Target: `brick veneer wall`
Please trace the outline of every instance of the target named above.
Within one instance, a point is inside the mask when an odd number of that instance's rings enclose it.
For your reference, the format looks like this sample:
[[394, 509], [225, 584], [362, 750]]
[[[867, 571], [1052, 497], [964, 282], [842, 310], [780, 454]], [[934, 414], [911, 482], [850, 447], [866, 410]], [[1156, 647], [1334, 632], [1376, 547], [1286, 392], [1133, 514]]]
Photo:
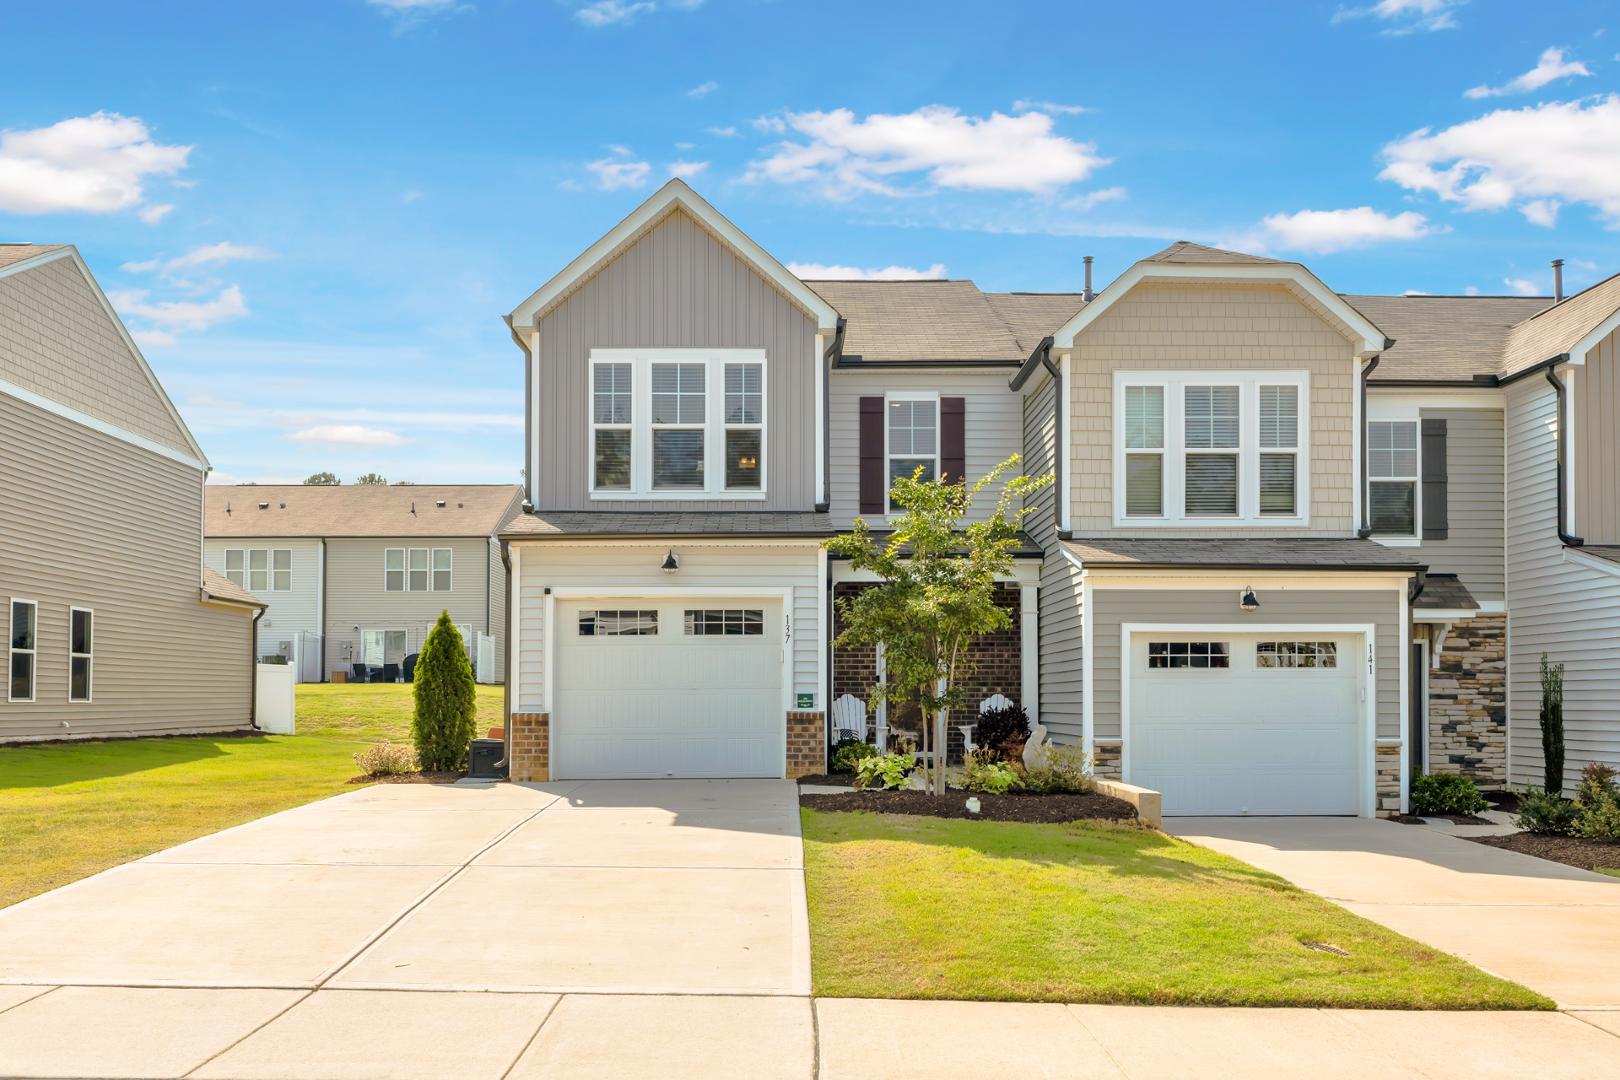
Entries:
[[1375, 782], [1376, 812], [1379, 817], [1399, 816], [1401, 799], [1400, 781], [1401, 763], [1401, 747], [1397, 745], [1378, 745], [1375, 751]]
[[1486, 787], [1500, 787], [1506, 784], [1507, 615], [1482, 615], [1453, 624], [1428, 673], [1428, 741], [1427, 770], [1432, 773], [1454, 773], [1467, 776]]
[[786, 715], [786, 775], [789, 779], [826, 772], [827, 753], [825, 713], [789, 711]]
[[509, 779], [515, 782], [544, 782], [549, 780], [549, 713], [513, 713], [511, 717], [512, 747], [508, 771]]
[[[970, 650], [972, 669], [961, 683], [970, 712], [976, 713], [979, 702], [997, 692], [1022, 705], [1022, 648], [1019, 585], [1002, 583], [997, 586], [995, 602], [1011, 616], [1010, 628], [981, 637]], [[876, 649], [871, 646], [855, 647], [833, 648], [832, 695], [835, 700], [846, 692], [872, 705], [871, 691], [877, 680]], [[835, 638], [844, 628], [840, 604], [871, 585], [864, 583], [842, 583], [834, 586], [835, 610], [833, 631]], [[949, 755], [959, 757], [963, 746], [957, 724], [971, 722], [972, 717], [953, 714], [947, 735]], [[891, 708], [890, 727], [901, 726], [916, 730], [916, 716], [895, 717]], [[869, 741], [874, 739], [875, 714], [869, 713]]]

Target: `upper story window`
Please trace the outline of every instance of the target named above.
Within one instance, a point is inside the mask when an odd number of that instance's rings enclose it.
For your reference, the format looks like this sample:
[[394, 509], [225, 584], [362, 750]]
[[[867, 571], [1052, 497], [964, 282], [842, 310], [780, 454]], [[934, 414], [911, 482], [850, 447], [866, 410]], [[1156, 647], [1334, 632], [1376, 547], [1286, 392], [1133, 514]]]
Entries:
[[765, 494], [764, 461], [766, 421], [765, 360], [762, 349], [679, 350], [598, 349], [592, 352], [590, 389], [590, 485], [593, 499], [761, 498]]
[[[900, 477], [911, 477], [921, 468], [921, 480], [932, 481], [940, 475], [939, 400], [936, 394], [929, 392], [891, 392], [886, 399], [886, 435], [887, 481], [891, 488], [894, 480]], [[896, 509], [891, 503], [888, 508], [891, 513]]]
[[453, 548], [390, 548], [384, 550], [384, 589], [389, 592], [424, 591], [445, 592], [453, 589]]
[[292, 590], [292, 553], [290, 549], [227, 549], [224, 553], [225, 576], [234, 583], [255, 593], [288, 591]]
[[1369, 421], [1367, 430], [1369, 522], [1374, 535], [1397, 537], [1413, 537], [1417, 535], [1419, 479], [1418, 421], [1414, 420]]
[[1308, 374], [1299, 372], [1142, 372], [1115, 374], [1115, 517], [1117, 526], [1194, 526], [1210, 524], [1305, 524], [1306, 414]]

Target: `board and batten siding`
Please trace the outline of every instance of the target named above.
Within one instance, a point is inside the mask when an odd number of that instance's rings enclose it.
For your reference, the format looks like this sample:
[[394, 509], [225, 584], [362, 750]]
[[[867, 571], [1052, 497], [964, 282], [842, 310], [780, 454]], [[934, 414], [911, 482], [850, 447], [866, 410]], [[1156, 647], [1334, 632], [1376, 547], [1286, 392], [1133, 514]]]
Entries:
[[[233, 730], [249, 726], [251, 702], [251, 610], [204, 605], [200, 599], [203, 472], [0, 394], [0, 641], [10, 641], [10, 599], [17, 596], [39, 603], [36, 701], [10, 704], [0, 690], [0, 740]], [[93, 701], [68, 702], [69, 612], [73, 606], [93, 608]]]
[[[1219, 283], [1147, 283], [1137, 285], [1081, 333], [1070, 355], [1073, 418], [1068, 439], [1072, 447], [1072, 527], [1076, 535], [1144, 532], [1155, 537], [1200, 536], [1347, 536], [1357, 528], [1351, 507], [1355, 485], [1353, 408], [1359, 369], [1351, 341], [1283, 287]], [[1115, 530], [1112, 499], [1114, 374], [1118, 371], [1209, 371], [1216, 382], [1223, 371], [1308, 371], [1310, 376], [1310, 519], [1307, 527], [1213, 526], [1202, 528], [1139, 527]]]
[[1499, 409], [1424, 409], [1420, 411], [1421, 418], [1446, 420], [1447, 501], [1448, 539], [1424, 541], [1419, 545], [1421, 561], [1428, 563], [1430, 573], [1455, 573], [1477, 600], [1500, 603], [1504, 598], [1504, 465], [1503, 412]]
[[[965, 419], [965, 462], [969, 483], [975, 482], [1015, 452], [1022, 444], [1021, 395], [1008, 389], [1007, 370], [950, 370], [946, 369], [858, 371], [841, 369], [831, 372], [830, 455], [830, 499], [834, 528], [848, 528], [859, 514], [859, 405], [861, 397], [881, 397], [892, 391], [936, 391], [942, 397], [963, 397]], [[994, 508], [1000, 489], [985, 489], [969, 520], [984, 520]], [[883, 528], [881, 521], [873, 521], [874, 527]]]
[[[819, 368], [814, 320], [693, 218], [678, 209], [663, 217], [544, 316], [538, 327], [538, 418], [532, 429], [539, 461], [536, 492], [538, 510], [810, 510], [815, 503], [816, 399]], [[765, 500], [591, 500], [589, 489], [589, 360], [593, 348], [759, 348], [765, 350], [767, 387], [766, 496]]]
[[[347, 670], [360, 659], [364, 630], [405, 630], [408, 652], [418, 651], [441, 611], [449, 611], [452, 621], [495, 636], [498, 657], [505, 627], [490, 620], [490, 571], [485, 561], [492, 556], [488, 538], [482, 536], [441, 538], [332, 538], [326, 539], [327, 671]], [[452, 552], [452, 589], [448, 591], [386, 591], [384, 585], [384, 551], [390, 548], [450, 548]]]
[[1506, 587], [1509, 610], [1509, 781], [1515, 784], [1541, 786], [1543, 775], [1539, 722], [1540, 695], [1539, 666], [1542, 654], [1565, 665], [1566, 791], [1571, 792], [1585, 763], [1620, 761], [1620, 568], [1567, 550], [1556, 535], [1557, 500], [1556, 491], [1557, 411], [1552, 387], [1538, 374], [1515, 383], [1507, 389], [1506, 430]]
[[1620, 460], [1620, 430], [1616, 430], [1620, 412], [1620, 331], [1615, 331], [1588, 352], [1584, 367], [1560, 367], [1560, 376], [1571, 385], [1574, 408], [1574, 441], [1569, 455], [1574, 468], [1573, 488], [1576, 531], [1590, 544], [1620, 545]]
[[[1057, 486], [1051, 483], [1026, 501], [1025, 528], [1044, 551], [1039, 588], [1039, 722], [1047, 727], [1055, 742], [1077, 744], [1083, 740], [1083, 640], [1082, 581], [1079, 569], [1065, 553], [1057, 537]], [[1023, 435], [1025, 474], [1038, 476], [1051, 471], [1055, 441], [1054, 406], [1057, 383], [1044, 373], [1035, 388], [1023, 396]]]
[[[1121, 660], [1121, 625], [1127, 623], [1174, 624], [1229, 624], [1244, 621], [1237, 609], [1234, 588], [1140, 589], [1109, 589], [1103, 576], [1093, 581], [1087, 617], [1092, 619], [1093, 719], [1096, 739], [1121, 739], [1120, 708]], [[1259, 623], [1337, 624], [1374, 624], [1376, 637], [1377, 738], [1390, 739], [1402, 737], [1400, 660], [1406, 637], [1401, 621], [1399, 590], [1356, 590], [1256, 588], [1260, 611], [1248, 621]]]
[[[291, 552], [292, 588], [286, 591], [262, 590], [254, 591], [254, 595], [269, 605], [260, 621], [258, 649], [261, 656], [277, 654], [279, 642], [297, 640], [301, 633], [321, 634], [320, 590], [321, 590], [321, 540], [306, 538], [255, 538], [210, 539], [205, 540], [205, 563], [211, 569], [225, 576], [225, 551], [235, 549], [285, 549]], [[244, 577], [243, 586], [248, 588], [248, 579]]]
[[820, 618], [816, 543], [709, 544], [675, 541], [681, 568], [673, 575], [659, 570], [670, 544], [662, 541], [643, 544], [512, 543], [521, 552], [519, 570], [519, 601], [518, 696], [513, 709], [523, 712], [545, 712], [545, 589], [648, 587], [651, 595], [677, 597], [679, 586], [743, 588], [758, 587], [772, 595], [791, 587], [794, 598], [787, 613], [792, 619], [794, 694], [813, 694], [817, 709], [823, 708], [820, 685], [822, 658], [819, 630]]

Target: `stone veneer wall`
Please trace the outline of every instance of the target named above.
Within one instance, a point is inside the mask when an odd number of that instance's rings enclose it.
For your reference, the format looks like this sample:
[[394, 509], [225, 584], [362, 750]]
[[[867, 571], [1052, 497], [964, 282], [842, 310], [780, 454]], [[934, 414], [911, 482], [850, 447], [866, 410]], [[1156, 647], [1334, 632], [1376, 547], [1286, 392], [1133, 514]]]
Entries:
[[1092, 767], [1094, 775], [1102, 779], [1121, 780], [1122, 760], [1122, 743], [1118, 741], [1106, 742], [1094, 742]]
[[1489, 788], [1506, 785], [1507, 696], [1507, 615], [1480, 615], [1453, 625], [1428, 671], [1428, 772], [1462, 774]]
[[508, 765], [508, 778], [515, 782], [544, 782], [549, 780], [549, 713], [513, 713], [511, 717], [511, 759]]
[[1394, 817], [1400, 814], [1401, 796], [1400, 783], [1401, 775], [1401, 745], [1381, 745], [1376, 746], [1375, 779], [1376, 814], [1380, 817]]
[[790, 779], [824, 773], [827, 767], [827, 750], [825, 712], [787, 712], [786, 717], [786, 777]]

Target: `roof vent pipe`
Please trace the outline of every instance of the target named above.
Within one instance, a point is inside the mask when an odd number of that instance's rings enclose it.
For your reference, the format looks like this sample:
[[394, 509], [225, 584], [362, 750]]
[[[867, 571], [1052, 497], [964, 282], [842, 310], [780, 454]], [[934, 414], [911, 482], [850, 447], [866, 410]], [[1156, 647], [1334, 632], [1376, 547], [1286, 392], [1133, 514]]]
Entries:
[[1092, 273], [1094, 256], [1088, 255], [1083, 258], [1084, 268], [1084, 284], [1083, 299], [1089, 303], [1094, 297]]
[[1552, 260], [1551, 264], [1553, 272], [1555, 302], [1560, 302], [1564, 299], [1563, 280], [1563, 270], [1564, 262], [1562, 258]]

